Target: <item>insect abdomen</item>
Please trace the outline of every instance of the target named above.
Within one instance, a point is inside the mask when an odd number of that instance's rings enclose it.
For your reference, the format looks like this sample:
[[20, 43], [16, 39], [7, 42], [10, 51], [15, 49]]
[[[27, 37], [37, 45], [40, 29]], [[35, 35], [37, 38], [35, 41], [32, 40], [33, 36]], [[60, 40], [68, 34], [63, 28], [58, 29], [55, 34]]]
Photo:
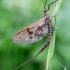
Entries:
[[[51, 22], [50, 18], [49, 20], [47, 16], [46, 20], [47, 18], [48, 30], [48, 36], [45, 43], [41, 49], [40, 49], [39, 53], [40, 53], [47, 47], [50, 42], [52, 35], [53, 31], [53, 27], [51, 23]], [[45, 20], [45, 22], [46, 22], [46, 21]]]

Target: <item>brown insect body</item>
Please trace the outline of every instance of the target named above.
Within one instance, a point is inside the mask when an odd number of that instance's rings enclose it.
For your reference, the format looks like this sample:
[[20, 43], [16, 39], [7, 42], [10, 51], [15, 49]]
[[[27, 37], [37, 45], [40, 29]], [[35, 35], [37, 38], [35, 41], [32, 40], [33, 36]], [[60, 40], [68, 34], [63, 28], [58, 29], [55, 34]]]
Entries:
[[[34, 24], [33, 24], [27, 28], [23, 30], [16, 34], [13, 40], [15, 43], [32, 43], [32, 42], [35, 42], [41, 40], [43, 38], [43, 36], [45, 36], [48, 33], [47, 39], [46, 40], [44, 44], [40, 50], [39, 51], [36, 55], [19, 66], [15, 68], [12, 69], [17, 69], [22, 66], [25, 65], [27, 63], [30, 62], [25, 68], [24, 70], [26, 70], [27, 67], [36, 59], [36, 58], [47, 46], [49, 44], [52, 36], [52, 34], [54, 29], [53, 29], [52, 23], [51, 23], [50, 15], [48, 14], [48, 11], [49, 11], [50, 7], [51, 4], [55, 3], [55, 2], [58, 1], [58, 0], [55, 1], [48, 5], [48, 10], [45, 7], [46, 6], [46, 2], [48, 1], [46, 0], [45, 5], [44, 5], [44, 18], [43, 19], [41, 19], [35, 22]], [[30, 61], [31, 61], [31, 62]]]
[[53, 30], [53, 28], [50, 17], [47, 10], [46, 9], [44, 10], [45, 14], [45, 22], [48, 26], [48, 36], [46, 40], [46, 41], [43, 46], [40, 50], [38, 54], [42, 52], [47, 46], [50, 42], [52, 36]]
[[[48, 33], [48, 36], [43, 46], [42, 47], [36, 55], [19, 66], [17, 67], [12, 69], [18, 69], [20, 67], [26, 64], [26, 63], [30, 62], [30, 63], [26, 66], [24, 70], [26, 70], [27, 67], [31, 64], [36, 58], [47, 46], [50, 43], [51, 37], [53, 32], [53, 27], [51, 23], [50, 17], [48, 13], [47, 10], [45, 11], [45, 18], [41, 19], [35, 22], [35, 23], [28, 27], [29, 27], [23, 30], [16, 34], [13, 40], [14, 42], [16, 42], [16, 43], [30, 43], [30, 42], [35, 42], [41, 40], [43, 38], [43, 36], [45, 36]], [[31, 62], [30, 62], [31, 61]]]

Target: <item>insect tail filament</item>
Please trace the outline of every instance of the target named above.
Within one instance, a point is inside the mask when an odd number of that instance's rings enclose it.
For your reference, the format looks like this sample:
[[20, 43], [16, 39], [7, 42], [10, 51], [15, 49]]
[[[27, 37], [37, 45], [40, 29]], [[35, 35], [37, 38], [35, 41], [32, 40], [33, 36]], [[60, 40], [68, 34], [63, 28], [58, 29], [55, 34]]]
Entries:
[[[10, 70], [15, 70], [25, 65], [25, 64], [29, 63], [26, 67], [23, 69], [26, 70], [28, 66], [34, 61], [39, 54], [38, 52], [36, 55], [23, 63], [21, 65]], [[29, 62], [30, 62], [30, 63]]]

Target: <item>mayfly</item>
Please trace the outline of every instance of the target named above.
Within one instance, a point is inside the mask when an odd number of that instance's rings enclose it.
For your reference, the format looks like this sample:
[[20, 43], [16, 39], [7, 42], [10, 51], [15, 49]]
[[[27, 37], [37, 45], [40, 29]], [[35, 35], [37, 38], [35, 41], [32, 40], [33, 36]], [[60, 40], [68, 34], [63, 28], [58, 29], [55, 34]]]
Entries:
[[25, 62], [19, 66], [15, 68], [11, 69], [14, 70], [15, 70], [29, 62], [30, 62], [25, 68], [24, 70], [26, 70], [26, 69], [36, 58], [47, 46], [50, 42], [51, 38], [54, 28], [51, 22], [50, 16], [48, 12], [49, 10], [50, 12], [50, 5], [58, 1], [59, 0], [57, 0], [53, 2], [48, 5], [48, 9], [46, 9], [46, 4], [47, 0], [46, 1], [44, 7], [44, 18], [41, 19], [37, 21], [36, 22], [25, 29], [21, 31], [16, 34], [13, 40], [15, 43], [30, 43], [35, 42], [41, 40], [47, 33], [48, 35], [48, 36], [44, 44], [37, 54], [33, 57]]

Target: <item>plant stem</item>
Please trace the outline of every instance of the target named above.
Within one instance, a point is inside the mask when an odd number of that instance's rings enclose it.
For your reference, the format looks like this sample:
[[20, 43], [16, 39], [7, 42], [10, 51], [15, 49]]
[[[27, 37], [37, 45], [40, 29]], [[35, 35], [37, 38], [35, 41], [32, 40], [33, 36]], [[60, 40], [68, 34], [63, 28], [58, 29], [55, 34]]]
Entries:
[[[50, 69], [51, 61], [53, 54], [55, 46], [55, 42], [56, 30], [54, 30], [53, 33], [50, 44], [49, 45], [48, 56], [47, 56], [46, 69], [44, 70], [52, 70]], [[58, 4], [57, 2], [56, 4], [58, 5], [54, 5], [54, 9], [53, 16], [55, 16], [53, 19], [53, 25], [55, 28], [56, 24], [56, 17], [58, 13], [58, 10], [61, 4], [62, 0], [59, 0]]]

